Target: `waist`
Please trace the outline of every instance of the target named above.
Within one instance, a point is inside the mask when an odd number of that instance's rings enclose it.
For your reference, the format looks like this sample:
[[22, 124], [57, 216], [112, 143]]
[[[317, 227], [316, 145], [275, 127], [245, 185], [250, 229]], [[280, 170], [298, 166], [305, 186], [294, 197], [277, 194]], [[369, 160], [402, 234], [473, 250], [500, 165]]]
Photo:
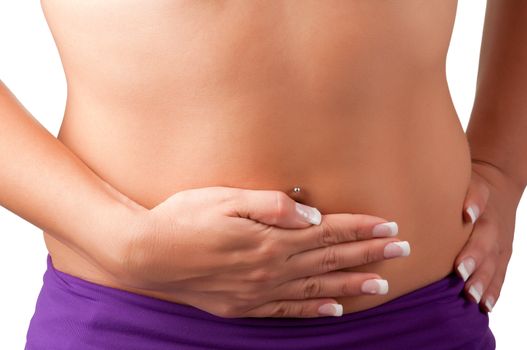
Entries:
[[[116, 102], [112, 105], [89, 97], [82, 98], [72, 94], [58, 138], [105, 180], [150, 209], [175, 192], [193, 187], [222, 186], [285, 190], [300, 185], [306, 197], [302, 199], [330, 212], [346, 206], [346, 210], [374, 210], [391, 196], [412, 194], [417, 198], [419, 192], [453, 192], [452, 184], [467, 181], [470, 171], [470, 158], [468, 144], [444, 84], [435, 82], [421, 93], [413, 91], [382, 99], [365, 96], [360, 102], [335, 105], [338, 101], [324, 99], [317, 104], [304, 95], [301, 100], [285, 102], [283, 98], [272, 101], [229, 96], [219, 101], [204, 97], [190, 106], [171, 103], [138, 102], [142, 107]], [[381, 201], [372, 201], [378, 194]], [[348, 99], [359, 99], [352, 94]]]
[[[402, 109], [375, 109], [369, 114], [346, 111], [326, 113], [264, 114], [247, 115], [240, 113], [229, 116], [225, 110], [219, 110], [215, 115], [199, 114], [167, 121], [128, 118], [128, 123], [120, 123], [120, 116], [98, 113], [87, 123], [88, 109], [72, 108], [79, 113], [67, 115], [58, 137], [97, 173], [125, 195], [148, 208], [152, 208], [174, 193], [184, 189], [212, 186], [226, 186], [253, 189], [268, 189], [289, 192], [296, 186], [303, 188], [295, 200], [316, 207], [324, 214], [344, 212], [376, 215], [399, 224], [399, 238], [410, 242], [413, 251], [410, 257], [371, 264], [348, 270], [378, 273], [390, 282], [390, 291], [387, 295], [341, 298], [345, 313], [362, 310], [379, 304], [444, 277], [452, 271], [454, 259], [468, 237], [470, 228], [462, 222], [462, 205], [470, 177], [470, 155], [464, 134], [451, 106], [443, 102], [425, 109], [408, 107], [403, 114]], [[46, 242], [59, 267], [87, 278], [85, 264], [80, 257], [59, 242], [46, 236]]]

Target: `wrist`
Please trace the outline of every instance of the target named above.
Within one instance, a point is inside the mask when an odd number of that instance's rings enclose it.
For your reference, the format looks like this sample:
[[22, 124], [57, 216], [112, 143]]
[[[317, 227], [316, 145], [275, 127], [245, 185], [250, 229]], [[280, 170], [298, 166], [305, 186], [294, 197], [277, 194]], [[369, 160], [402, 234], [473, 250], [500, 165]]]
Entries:
[[105, 208], [100, 218], [89, 229], [91, 233], [89, 241], [85, 242], [84, 249], [89, 254], [91, 259], [102, 269], [117, 281], [126, 280], [128, 277], [128, 262], [132, 245], [142, 234], [145, 231], [149, 210], [141, 206], [134, 202], [115, 201]]
[[512, 177], [502, 169], [490, 162], [480, 159], [472, 158], [472, 170], [485, 180], [490, 187], [491, 191], [495, 193], [498, 192], [501, 198], [518, 205], [523, 193], [525, 187], [520, 184], [517, 180]]

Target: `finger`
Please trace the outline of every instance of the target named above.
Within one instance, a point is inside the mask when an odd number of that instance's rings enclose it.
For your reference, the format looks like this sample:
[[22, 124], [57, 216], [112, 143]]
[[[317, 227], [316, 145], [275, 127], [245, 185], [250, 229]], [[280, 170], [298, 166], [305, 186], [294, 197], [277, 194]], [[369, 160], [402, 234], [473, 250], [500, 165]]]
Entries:
[[455, 260], [455, 268], [459, 276], [466, 282], [470, 276], [481, 264], [485, 258], [493, 249], [497, 249], [496, 244], [496, 231], [497, 229], [491, 221], [484, 220], [480, 220], [474, 228], [467, 242]]
[[479, 216], [484, 212], [487, 204], [490, 193], [490, 191], [487, 185], [478, 175], [473, 173], [472, 178], [468, 187], [463, 208], [463, 217], [465, 221], [474, 224]]
[[386, 238], [382, 239], [344, 243], [323, 248], [313, 250], [291, 256], [284, 264], [284, 278], [288, 280], [321, 274], [345, 268], [364, 265], [396, 256], [408, 256], [410, 253], [410, 246], [408, 242], [404, 241], [402, 242], [393, 238]]
[[246, 218], [260, 222], [269, 225], [285, 228], [303, 228], [320, 224], [322, 216], [318, 209], [297, 202], [288, 196], [285, 192], [269, 190], [258, 190], [238, 189], [231, 198], [233, 203], [227, 215]]
[[368, 273], [342, 272], [338, 271], [321, 275], [302, 278], [284, 283], [274, 289], [270, 296], [272, 300], [285, 299], [300, 300], [324, 297], [355, 296], [366, 294], [370, 295], [375, 294], [386, 294], [388, 291], [388, 283], [379, 276], [374, 274]]
[[[242, 317], [282, 317], [305, 318], [309, 318], [333, 316], [341, 316], [343, 313], [342, 305], [337, 303], [334, 299], [314, 299], [299, 301], [282, 300], [270, 302], [252, 309], [246, 312]], [[328, 312], [334, 311], [332, 316]], [[321, 310], [319, 309], [323, 306], [326, 306]], [[322, 314], [321, 311], [325, 311]]]
[[354, 241], [365, 240], [380, 237], [390, 237], [398, 234], [398, 227], [396, 222], [388, 222], [381, 218], [373, 216], [358, 214], [340, 213], [338, 214], [329, 214], [323, 215], [323, 219], [320, 225], [313, 226], [303, 229], [298, 229], [293, 232], [277, 229], [272, 232], [281, 243], [288, 250], [295, 254], [316, 248], [325, 247], [336, 244]]
[[506, 256], [500, 256], [500, 262], [499, 262], [494, 275], [488, 287], [483, 294], [481, 301], [483, 305], [487, 312], [491, 312], [496, 302], [499, 298], [503, 284], [505, 279], [506, 271], [510, 255]]
[[470, 299], [478, 305], [482, 301], [482, 297], [484, 293], [494, 277], [496, 270], [495, 262], [497, 261], [497, 256], [491, 255], [481, 263], [479, 267], [468, 280], [464, 287], [465, 292]]

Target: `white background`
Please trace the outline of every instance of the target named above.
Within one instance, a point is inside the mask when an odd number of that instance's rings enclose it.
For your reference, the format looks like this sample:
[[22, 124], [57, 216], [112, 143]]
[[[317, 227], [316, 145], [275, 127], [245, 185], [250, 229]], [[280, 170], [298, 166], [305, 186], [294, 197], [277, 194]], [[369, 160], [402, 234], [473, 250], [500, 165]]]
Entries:
[[[65, 106], [66, 90], [65, 80], [59, 56], [44, 18], [38, 1], [20, 0], [14, 1], [0, 0], [0, 77], [24, 105], [53, 135], [57, 135]], [[23, 349], [27, 329], [41, 285], [45, 266], [46, 250], [40, 229], [0, 206], [0, 349]], [[460, 0], [455, 26], [447, 62], [447, 75], [454, 103], [464, 129], [468, 123], [473, 102], [485, 7], [485, 0]], [[524, 196], [517, 213], [516, 236], [514, 243], [514, 250], [500, 298], [490, 316], [490, 326], [497, 340], [497, 350], [525, 349], [525, 331], [521, 321], [527, 313], [527, 304], [524, 300], [527, 285], [523, 268], [527, 267], [527, 247], [525, 233], [527, 226], [527, 201]]]

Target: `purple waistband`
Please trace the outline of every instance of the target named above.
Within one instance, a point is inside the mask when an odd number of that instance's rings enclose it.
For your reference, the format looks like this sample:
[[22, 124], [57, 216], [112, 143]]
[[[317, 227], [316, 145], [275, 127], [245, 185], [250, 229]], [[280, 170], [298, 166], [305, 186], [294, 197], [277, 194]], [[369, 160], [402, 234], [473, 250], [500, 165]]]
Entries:
[[440, 280], [373, 308], [336, 317], [302, 318], [222, 318], [191, 306], [166, 301], [96, 284], [62, 272], [55, 269], [48, 254], [44, 281], [27, 334], [26, 350], [41, 349], [128, 349], [132, 350], [203, 349], [255, 350], [260, 349], [409, 349], [441, 349], [488, 350], [495, 349], [495, 339], [488, 325], [488, 314], [463, 297], [463, 280], [453, 273]]

